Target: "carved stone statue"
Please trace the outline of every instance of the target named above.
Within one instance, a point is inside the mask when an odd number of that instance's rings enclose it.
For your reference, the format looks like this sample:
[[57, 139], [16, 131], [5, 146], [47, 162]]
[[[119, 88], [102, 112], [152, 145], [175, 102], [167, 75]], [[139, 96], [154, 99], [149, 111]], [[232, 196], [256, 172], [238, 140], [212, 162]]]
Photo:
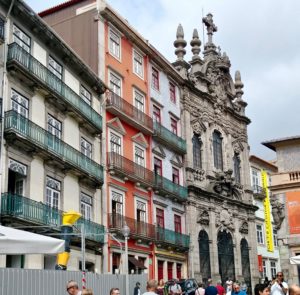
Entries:
[[274, 221], [274, 223], [277, 229], [279, 229], [281, 226], [281, 224], [285, 216], [284, 204], [280, 203], [279, 201], [275, 199], [271, 199], [272, 213]]
[[229, 231], [234, 231], [235, 229], [233, 221], [232, 216], [229, 212], [228, 208], [223, 208], [216, 216], [216, 227], [220, 227], [220, 229], [221, 231], [226, 230], [226, 231], [231, 230]]
[[209, 225], [209, 213], [205, 210], [201, 212], [200, 213], [198, 217], [197, 222], [198, 223], [199, 223], [203, 225]]
[[248, 234], [248, 223], [245, 221], [243, 221], [239, 229], [240, 233], [244, 234]]
[[208, 42], [208, 43], [212, 43], [212, 36], [214, 32], [217, 32], [217, 27], [213, 22], [213, 15], [210, 13], [209, 12], [205, 18], [204, 16], [202, 20], [203, 22], [207, 28]]

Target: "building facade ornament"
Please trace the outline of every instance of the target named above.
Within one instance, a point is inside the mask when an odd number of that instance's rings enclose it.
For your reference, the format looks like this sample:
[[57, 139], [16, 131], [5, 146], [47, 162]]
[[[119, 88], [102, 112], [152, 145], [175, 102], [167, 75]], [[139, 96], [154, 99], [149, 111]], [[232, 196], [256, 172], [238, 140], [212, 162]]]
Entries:
[[274, 224], [277, 229], [280, 229], [283, 219], [284, 221], [285, 215], [285, 211], [284, 204], [283, 204], [276, 199], [276, 196], [275, 198], [271, 198], [272, 214], [274, 220]]
[[232, 214], [229, 210], [228, 208], [223, 208], [218, 212], [216, 214], [216, 219], [215, 226], [221, 231], [235, 231]]
[[204, 210], [200, 212], [198, 217], [197, 219], [197, 223], [201, 224], [206, 226], [209, 225], [210, 220], [208, 211], [206, 210]]
[[245, 221], [244, 220], [241, 224], [240, 229], [239, 227], [239, 232], [243, 234], [248, 234], [248, 223]]

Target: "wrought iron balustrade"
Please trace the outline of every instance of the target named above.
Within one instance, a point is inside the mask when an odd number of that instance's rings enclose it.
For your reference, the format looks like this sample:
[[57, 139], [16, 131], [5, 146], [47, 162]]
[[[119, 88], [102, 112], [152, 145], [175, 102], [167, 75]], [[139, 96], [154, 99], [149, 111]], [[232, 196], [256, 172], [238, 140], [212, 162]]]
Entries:
[[4, 134], [15, 133], [32, 143], [36, 146], [50, 153], [60, 159], [61, 161], [66, 162], [78, 169], [95, 178], [98, 182], [103, 183], [103, 167], [91, 159], [47, 131], [23, 116], [14, 111], [9, 111], [5, 113], [4, 132], [6, 133]]
[[86, 120], [98, 130], [102, 130], [102, 116], [98, 113], [88, 104], [75, 92], [60, 79], [56, 76], [46, 67], [42, 64], [29, 53], [21, 47], [16, 43], [13, 43], [8, 46], [7, 64], [14, 62], [18, 65], [22, 67], [25, 71], [35, 78], [44, 86], [49, 89], [66, 103], [74, 109], [78, 114], [83, 116]]

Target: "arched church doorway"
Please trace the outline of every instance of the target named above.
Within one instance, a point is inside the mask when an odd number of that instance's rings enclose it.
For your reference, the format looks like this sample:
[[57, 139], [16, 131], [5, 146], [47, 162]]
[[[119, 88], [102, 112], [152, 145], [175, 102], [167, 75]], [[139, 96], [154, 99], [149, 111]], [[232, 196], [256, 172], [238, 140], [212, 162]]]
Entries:
[[209, 277], [210, 279], [211, 275], [210, 258], [209, 242], [209, 238], [207, 233], [205, 230], [201, 230], [199, 233], [198, 239], [199, 245], [200, 268], [200, 275], [201, 273], [203, 283], [206, 283]]
[[218, 255], [219, 269], [219, 273], [221, 277], [222, 283], [225, 283], [226, 279], [229, 278], [233, 280], [235, 279], [235, 274], [234, 257], [233, 244], [232, 237], [230, 233], [225, 231], [220, 231], [218, 234]]
[[248, 289], [247, 294], [251, 294], [252, 287], [251, 286], [251, 275], [250, 266], [249, 249], [247, 240], [244, 237], [241, 241], [240, 247], [241, 249], [241, 254], [242, 270], [242, 274], [244, 278], [244, 280], [247, 285]]

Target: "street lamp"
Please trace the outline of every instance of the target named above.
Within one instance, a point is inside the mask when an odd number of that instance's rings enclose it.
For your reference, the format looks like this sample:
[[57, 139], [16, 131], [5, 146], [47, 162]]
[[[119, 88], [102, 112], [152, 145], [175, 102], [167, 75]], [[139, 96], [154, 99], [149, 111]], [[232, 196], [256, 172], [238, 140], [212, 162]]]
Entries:
[[130, 230], [125, 221], [125, 223], [122, 229], [122, 233], [125, 239], [125, 261], [124, 265], [125, 269], [125, 277], [126, 291], [125, 295], [129, 295], [129, 285], [128, 268], [128, 239], [130, 234]]

